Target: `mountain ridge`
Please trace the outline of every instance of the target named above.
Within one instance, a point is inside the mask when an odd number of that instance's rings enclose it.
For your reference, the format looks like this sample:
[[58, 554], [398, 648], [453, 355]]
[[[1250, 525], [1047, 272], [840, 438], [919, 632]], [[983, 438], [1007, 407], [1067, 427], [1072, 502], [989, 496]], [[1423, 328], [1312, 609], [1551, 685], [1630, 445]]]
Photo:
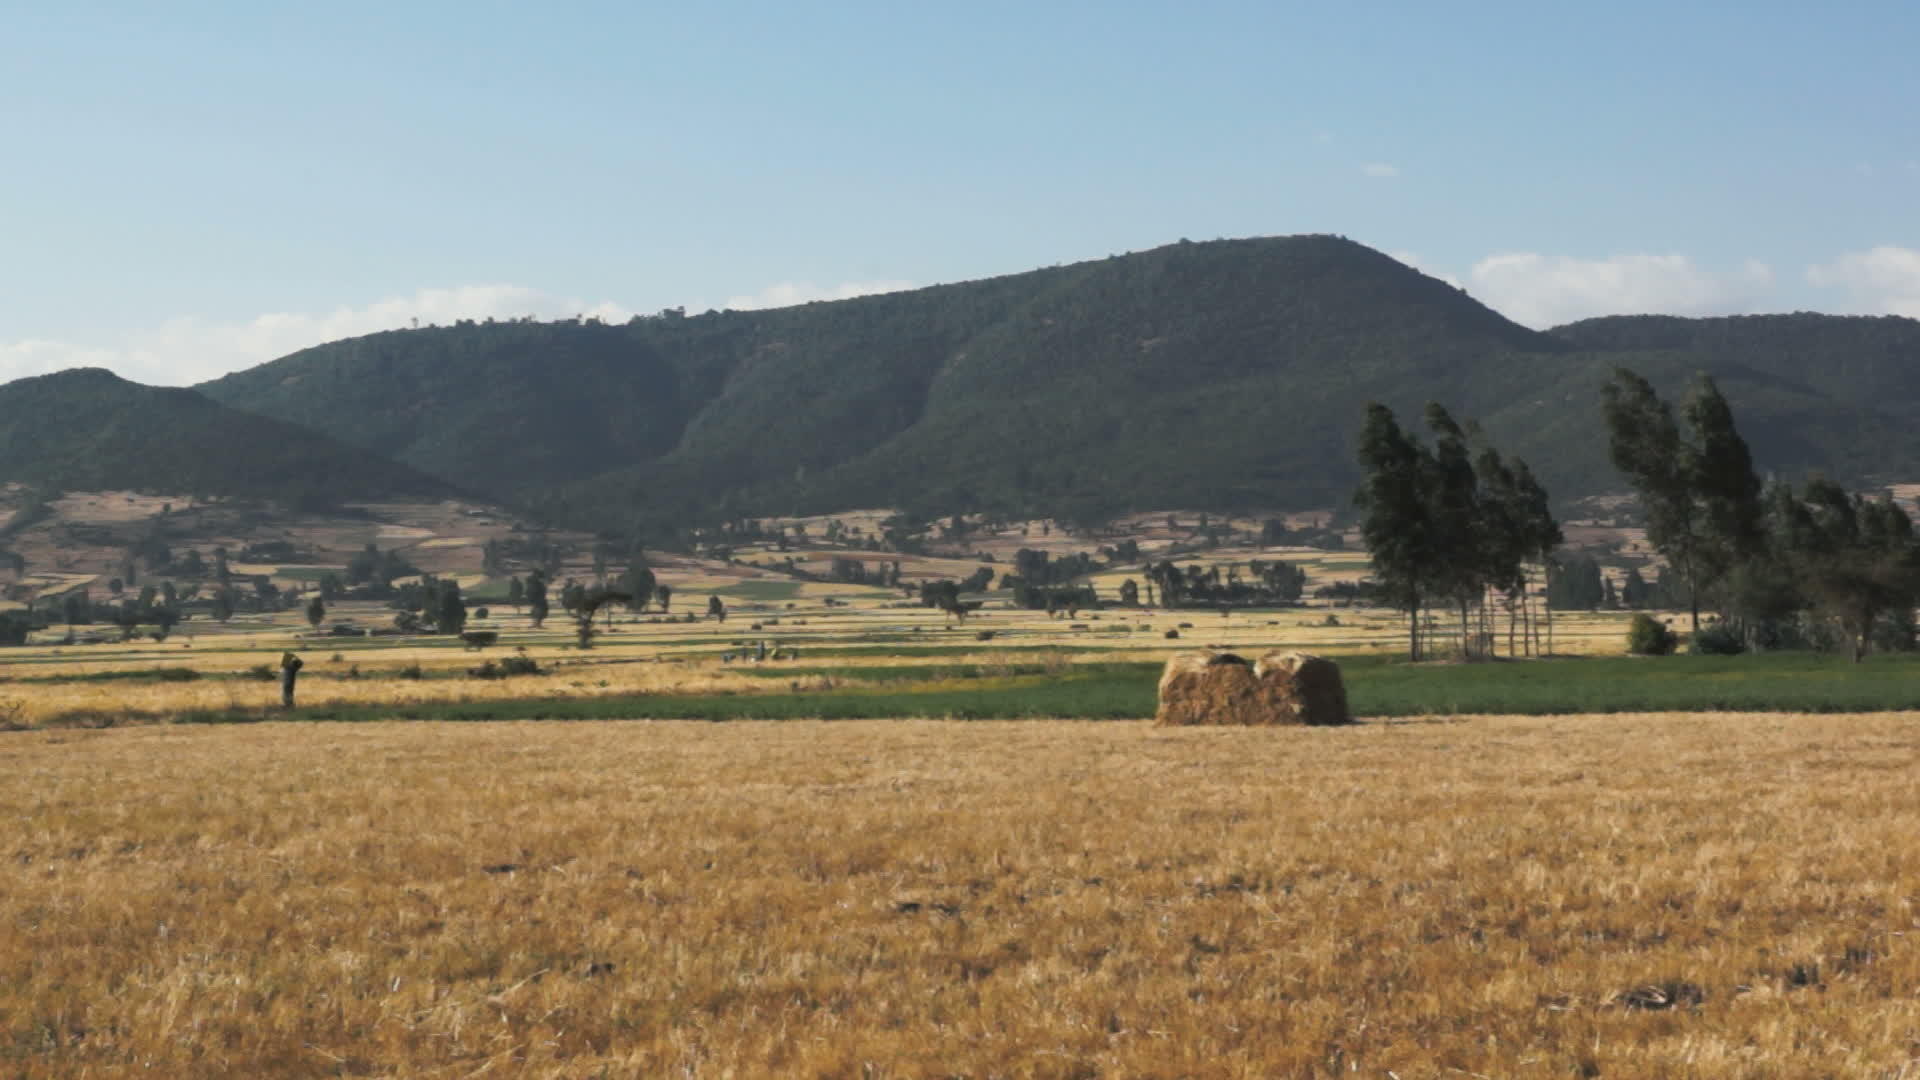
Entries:
[[1357, 478], [1351, 445], [1363, 405], [1379, 399], [1412, 421], [1428, 399], [1482, 422], [1495, 445], [1527, 458], [1556, 495], [1620, 489], [1606, 458], [1597, 394], [1613, 365], [1633, 368], [1676, 395], [1698, 369], [1719, 378], [1763, 469], [1790, 474], [1815, 467], [1849, 478], [1920, 474], [1920, 444], [1899, 413], [1920, 398], [1920, 322], [1888, 316], [1605, 316], [1538, 332], [1511, 321], [1456, 287], [1340, 236], [1295, 236], [1182, 243], [1009, 275], [763, 311], [658, 314], [614, 326], [590, 320], [488, 322], [376, 333], [303, 350], [194, 388], [235, 409], [302, 426], [492, 499], [535, 508], [560, 521], [625, 532], [641, 523], [893, 505], [924, 513], [969, 510], [1093, 517], [1156, 506], [1289, 509], [1344, 504]]
[[79, 368], [0, 384], [0, 481], [53, 490], [132, 490], [197, 495], [237, 495], [297, 505], [335, 504], [350, 499], [397, 495], [450, 497], [460, 493], [456, 486], [300, 426], [230, 408], [187, 388], [150, 387], [126, 380], [103, 368]]
[[[983, 280], [768, 311], [640, 318], [618, 327], [586, 323], [470, 325], [386, 334], [312, 349], [202, 386], [208, 394], [234, 405], [321, 427], [439, 475], [471, 482], [486, 431], [508, 428], [514, 400], [539, 413], [562, 395], [534, 379], [550, 351], [569, 355], [568, 376], [603, 390], [564, 435], [544, 435], [546, 456], [505, 467], [499, 489], [565, 511], [609, 494], [638, 514], [717, 514], [953, 501], [1014, 509], [1075, 501], [1090, 511], [1195, 494], [1221, 502], [1288, 501], [1288, 491], [1255, 492], [1255, 479], [1220, 480], [1193, 492], [1195, 473], [1302, 472], [1326, 456], [1298, 439], [1274, 456], [1245, 407], [1247, 395], [1296, 397], [1314, 416], [1318, 441], [1334, 438], [1346, 457], [1344, 422], [1328, 420], [1330, 406], [1354, 412], [1380, 381], [1472, 406], [1496, 403], [1463, 375], [1469, 359], [1513, 369], [1568, 352], [1559, 341], [1514, 323], [1450, 286], [1342, 237], [1310, 236], [1187, 243]], [[1168, 445], [1188, 437], [1194, 422], [1225, 409], [1236, 418], [1205, 433], [1207, 462], [1159, 463], [1130, 433]], [[626, 415], [649, 442], [603, 453], [581, 436]], [[365, 389], [351, 410], [312, 392], [315, 381]], [[1324, 501], [1345, 481], [1334, 480], [1294, 495]], [[392, 403], [430, 401], [431, 418], [397, 410]], [[1119, 493], [1120, 475], [1140, 476], [1146, 491]], [[1331, 363], [1351, 368], [1351, 377], [1310, 370]], [[463, 378], [487, 383], [492, 391], [459, 390]], [[1102, 470], [1074, 460], [1090, 454], [1110, 464]], [[565, 428], [565, 418], [548, 414], [539, 427]]]

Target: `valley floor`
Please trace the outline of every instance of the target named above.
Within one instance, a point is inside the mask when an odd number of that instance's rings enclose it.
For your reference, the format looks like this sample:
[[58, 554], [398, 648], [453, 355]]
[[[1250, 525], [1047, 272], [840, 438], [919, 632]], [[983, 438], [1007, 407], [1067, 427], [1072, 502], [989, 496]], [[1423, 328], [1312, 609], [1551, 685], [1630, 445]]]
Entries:
[[1920, 896], [1919, 722], [1910, 714], [1625, 715], [1373, 722], [1346, 729], [1157, 729], [1140, 722], [363, 723], [24, 731], [0, 736], [0, 796], [16, 823], [0, 840], [0, 1060], [19, 1075], [99, 1075], [138, 1068], [160, 1075], [1227, 1076], [1901, 1076], [1920, 1055], [1920, 954], [1910, 937]]

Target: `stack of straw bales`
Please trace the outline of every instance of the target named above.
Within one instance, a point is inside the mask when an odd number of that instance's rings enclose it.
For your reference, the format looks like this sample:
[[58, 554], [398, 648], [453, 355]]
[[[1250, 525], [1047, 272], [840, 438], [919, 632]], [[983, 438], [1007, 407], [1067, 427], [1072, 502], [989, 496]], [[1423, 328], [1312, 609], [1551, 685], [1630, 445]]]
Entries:
[[1325, 658], [1297, 652], [1272, 652], [1252, 663], [1232, 653], [1178, 655], [1169, 660], [1159, 685], [1158, 725], [1329, 725], [1351, 722], [1342, 679], [1337, 664]]

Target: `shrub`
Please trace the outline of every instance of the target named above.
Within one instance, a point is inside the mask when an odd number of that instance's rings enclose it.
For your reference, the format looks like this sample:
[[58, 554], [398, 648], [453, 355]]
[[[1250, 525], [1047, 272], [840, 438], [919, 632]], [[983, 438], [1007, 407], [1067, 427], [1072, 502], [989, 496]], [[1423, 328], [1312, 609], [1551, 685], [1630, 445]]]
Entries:
[[1803, 651], [1830, 652], [1845, 646], [1845, 641], [1830, 621], [1807, 613], [1800, 614], [1782, 619], [1757, 621], [1751, 625], [1749, 633], [1757, 651]]
[[488, 660], [478, 667], [468, 669], [468, 673], [471, 677], [483, 679], [496, 679], [517, 676], [546, 674], [533, 658], [523, 655], [509, 656], [500, 661]]
[[1726, 623], [1715, 623], [1693, 634], [1690, 643], [1690, 652], [1699, 655], [1737, 655], [1747, 651], [1744, 636]]
[[410, 680], [422, 680], [425, 676], [421, 667], [417, 662], [399, 669], [396, 673], [397, 678]]
[[273, 681], [278, 677], [272, 667], [266, 664], [259, 664], [249, 667], [244, 673], [244, 677], [261, 681]]
[[499, 665], [503, 676], [529, 675], [542, 675], [546, 673], [533, 658], [523, 655], [506, 657]]
[[1646, 656], [1662, 656], [1671, 654], [1677, 646], [1678, 640], [1677, 635], [1663, 623], [1644, 613], [1634, 615], [1628, 631], [1627, 649], [1630, 654]]
[[1905, 610], [1897, 610], [1876, 621], [1870, 636], [1871, 648], [1877, 652], [1913, 652], [1920, 644], [1920, 628], [1917, 628], [1913, 613]]

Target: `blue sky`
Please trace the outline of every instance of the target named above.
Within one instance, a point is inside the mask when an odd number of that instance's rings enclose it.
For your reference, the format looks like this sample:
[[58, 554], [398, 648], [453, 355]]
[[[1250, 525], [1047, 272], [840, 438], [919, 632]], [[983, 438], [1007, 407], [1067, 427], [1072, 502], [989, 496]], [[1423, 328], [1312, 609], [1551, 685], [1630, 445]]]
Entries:
[[1192, 239], [1332, 231], [1395, 254], [1532, 326], [1625, 310], [1699, 314], [1803, 309], [1920, 316], [1920, 5], [1416, 3], [519, 4], [419, 2], [393, 4], [0, 4], [0, 379], [93, 363], [148, 382], [188, 383], [347, 334], [455, 318], [749, 307], [986, 276]]

